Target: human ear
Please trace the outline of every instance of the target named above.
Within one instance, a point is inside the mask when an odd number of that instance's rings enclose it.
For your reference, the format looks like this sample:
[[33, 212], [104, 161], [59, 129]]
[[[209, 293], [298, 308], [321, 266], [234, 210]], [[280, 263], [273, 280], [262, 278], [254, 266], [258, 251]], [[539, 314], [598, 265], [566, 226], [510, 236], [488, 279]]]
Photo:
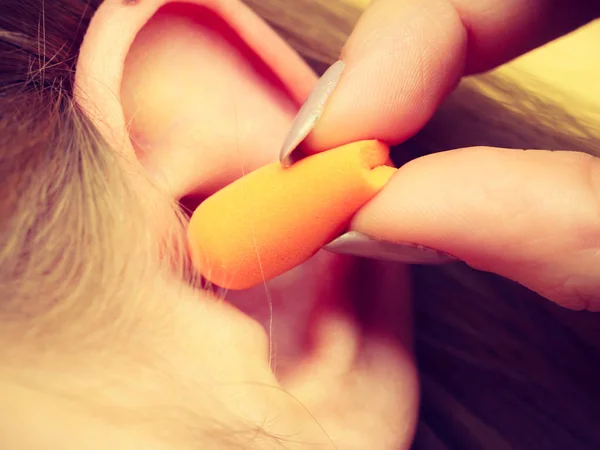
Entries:
[[314, 73], [266, 24], [238, 0], [190, 0], [183, 2], [167, 0], [107, 0], [98, 9], [90, 24], [82, 46], [76, 72], [76, 98], [114, 148], [133, 162], [139, 162], [161, 186], [165, 187], [176, 198], [191, 194], [207, 195], [249, 171], [276, 159], [287, 128], [301, 103], [307, 96], [316, 80]]

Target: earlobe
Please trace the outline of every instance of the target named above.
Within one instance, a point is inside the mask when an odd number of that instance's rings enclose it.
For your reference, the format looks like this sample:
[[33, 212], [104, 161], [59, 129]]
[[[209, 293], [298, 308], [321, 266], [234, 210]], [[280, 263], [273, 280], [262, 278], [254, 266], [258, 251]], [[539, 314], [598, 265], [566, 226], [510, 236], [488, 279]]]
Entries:
[[76, 74], [76, 98], [112, 145], [133, 161], [137, 161], [177, 198], [192, 193], [208, 194], [247, 172], [276, 159], [286, 131], [300, 103], [306, 98], [316, 79], [315, 75], [295, 52], [288, 46], [259, 18], [240, 2], [229, 0], [197, 0], [182, 2], [163, 0], [143, 0], [139, 2], [108, 0], [101, 5], [92, 20], [82, 46]]

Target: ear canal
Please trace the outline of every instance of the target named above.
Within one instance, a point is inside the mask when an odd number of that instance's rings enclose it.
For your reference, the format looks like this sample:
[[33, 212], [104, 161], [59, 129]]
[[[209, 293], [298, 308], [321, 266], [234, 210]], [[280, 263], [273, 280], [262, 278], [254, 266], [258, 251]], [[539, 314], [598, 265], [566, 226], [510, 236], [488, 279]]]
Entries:
[[178, 198], [192, 194], [206, 196], [245, 174], [276, 159], [288, 127], [299, 106], [313, 87], [316, 77], [308, 65], [263, 22], [238, 0], [188, 0], [184, 2], [149, 0], [132, 5], [107, 0], [99, 7], [90, 25], [82, 46], [76, 74], [76, 94], [79, 102], [118, 151], [138, 160], [157, 182]]

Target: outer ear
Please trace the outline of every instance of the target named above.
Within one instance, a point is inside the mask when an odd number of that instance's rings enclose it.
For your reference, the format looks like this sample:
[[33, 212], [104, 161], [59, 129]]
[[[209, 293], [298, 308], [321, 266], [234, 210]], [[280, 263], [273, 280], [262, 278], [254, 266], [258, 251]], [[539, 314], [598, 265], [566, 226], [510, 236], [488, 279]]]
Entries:
[[248, 8], [236, 0], [190, 0], [183, 2], [164, 0], [106, 0], [95, 14], [82, 45], [76, 73], [76, 98], [111, 143], [129, 159], [138, 161], [177, 197], [192, 193], [207, 194], [247, 172], [276, 159], [286, 131], [301, 102], [305, 99], [316, 80], [316, 76], [297, 54]]

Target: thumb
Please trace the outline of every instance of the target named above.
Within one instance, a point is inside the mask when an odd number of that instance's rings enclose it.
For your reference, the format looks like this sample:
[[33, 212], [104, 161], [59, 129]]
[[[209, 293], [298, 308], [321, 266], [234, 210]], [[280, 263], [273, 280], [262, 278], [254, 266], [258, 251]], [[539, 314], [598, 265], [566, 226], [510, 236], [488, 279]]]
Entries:
[[518, 282], [563, 306], [573, 309], [600, 310], [600, 160], [587, 154], [572, 152], [532, 150], [526, 151], [482, 147], [450, 151], [426, 156], [404, 165], [379, 195], [363, 208], [353, 220], [351, 229], [381, 241], [418, 244], [451, 254], [475, 268], [496, 273]]
[[324, 112], [306, 143], [308, 151], [321, 151], [351, 142], [366, 139], [378, 139], [393, 145], [402, 142], [414, 134], [426, 123], [442, 100], [455, 86], [463, 74], [476, 73], [490, 69], [574, 29], [598, 16], [599, 8], [597, 2], [565, 0], [505, 0], [377, 0], [365, 11], [345, 46], [341, 56], [345, 66], [338, 85], [328, 101]]

